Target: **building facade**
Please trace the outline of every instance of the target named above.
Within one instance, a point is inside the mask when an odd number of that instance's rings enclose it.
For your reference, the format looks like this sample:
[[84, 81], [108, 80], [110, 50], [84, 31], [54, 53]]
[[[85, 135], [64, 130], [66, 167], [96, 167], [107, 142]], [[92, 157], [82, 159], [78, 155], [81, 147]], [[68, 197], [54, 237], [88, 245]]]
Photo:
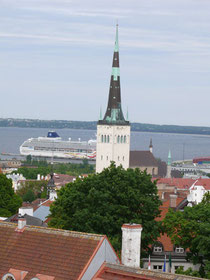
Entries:
[[122, 165], [126, 170], [129, 166], [130, 142], [130, 124], [128, 120], [125, 120], [122, 109], [121, 102], [120, 79], [119, 56], [118, 29], [118, 24], [116, 30], [116, 35], [114, 52], [113, 59], [111, 79], [109, 92], [109, 96], [107, 109], [103, 119], [102, 118], [98, 121], [97, 128], [97, 142], [96, 165], [96, 171], [97, 173], [101, 172], [104, 168], [108, 167], [113, 160], [117, 166]]

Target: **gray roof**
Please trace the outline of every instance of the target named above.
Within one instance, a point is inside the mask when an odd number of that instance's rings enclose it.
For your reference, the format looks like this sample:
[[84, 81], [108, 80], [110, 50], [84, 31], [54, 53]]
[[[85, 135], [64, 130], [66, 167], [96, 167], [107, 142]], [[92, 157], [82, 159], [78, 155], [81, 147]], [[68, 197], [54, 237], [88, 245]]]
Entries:
[[[42, 226], [46, 227], [48, 225], [44, 223], [43, 220], [39, 219], [40, 218], [35, 217], [25, 214], [24, 217], [26, 219], [26, 223], [27, 225], [38, 226]], [[6, 222], [10, 222], [17, 223], [18, 221], [18, 214], [16, 214], [10, 217], [5, 220]]]
[[49, 206], [45, 206], [41, 205], [38, 209], [34, 211], [34, 217], [36, 217], [42, 220], [43, 221], [45, 221], [46, 220], [48, 215], [50, 214], [50, 208]]

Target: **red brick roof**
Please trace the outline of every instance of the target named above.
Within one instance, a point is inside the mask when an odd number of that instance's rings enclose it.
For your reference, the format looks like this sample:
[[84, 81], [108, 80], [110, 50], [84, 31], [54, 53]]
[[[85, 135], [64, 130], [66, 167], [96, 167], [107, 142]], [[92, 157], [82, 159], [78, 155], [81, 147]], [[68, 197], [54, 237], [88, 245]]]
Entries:
[[64, 280], [77, 279], [100, 246], [101, 242], [106, 238], [104, 235], [88, 234], [54, 229], [26, 226], [22, 233], [15, 231], [17, 225], [3, 222], [0, 222], [0, 280], [4, 274], [8, 273], [10, 269], [14, 269], [28, 272], [24, 280], [31, 279], [38, 274], [47, 275], [59, 280]]

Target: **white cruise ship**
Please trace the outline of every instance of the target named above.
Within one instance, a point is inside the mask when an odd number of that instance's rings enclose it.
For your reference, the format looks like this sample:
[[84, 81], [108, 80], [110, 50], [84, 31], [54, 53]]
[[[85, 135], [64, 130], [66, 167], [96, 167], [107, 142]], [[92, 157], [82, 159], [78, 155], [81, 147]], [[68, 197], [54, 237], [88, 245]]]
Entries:
[[23, 143], [20, 147], [20, 154], [25, 156], [30, 155], [36, 157], [41, 157], [48, 158], [53, 157], [71, 159], [90, 159], [95, 160], [96, 156], [96, 140], [83, 141], [77, 140], [79, 141], [72, 141], [70, 138], [66, 141], [62, 140], [60, 136], [54, 131], [48, 132], [47, 137], [30, 138]]

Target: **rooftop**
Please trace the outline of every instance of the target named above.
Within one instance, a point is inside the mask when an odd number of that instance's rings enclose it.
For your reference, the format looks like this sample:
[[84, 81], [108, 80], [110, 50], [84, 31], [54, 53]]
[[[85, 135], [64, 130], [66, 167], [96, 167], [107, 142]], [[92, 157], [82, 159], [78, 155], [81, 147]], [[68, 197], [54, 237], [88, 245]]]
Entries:
[[104, 235], [100, 235], [76, 232], [64, 230], [27, 226], [26, 225], [23, 232], [19, 232], [15, 230], [17, 225], [12, 223], [0, 222], [0, 278], [11, 269], [29, 271], [24, 280], [31, 279], [38, 274], [41, 274], [51, 276], [61, 280], [77, 279], [82, 272], [93, 255], [105, 237]]

